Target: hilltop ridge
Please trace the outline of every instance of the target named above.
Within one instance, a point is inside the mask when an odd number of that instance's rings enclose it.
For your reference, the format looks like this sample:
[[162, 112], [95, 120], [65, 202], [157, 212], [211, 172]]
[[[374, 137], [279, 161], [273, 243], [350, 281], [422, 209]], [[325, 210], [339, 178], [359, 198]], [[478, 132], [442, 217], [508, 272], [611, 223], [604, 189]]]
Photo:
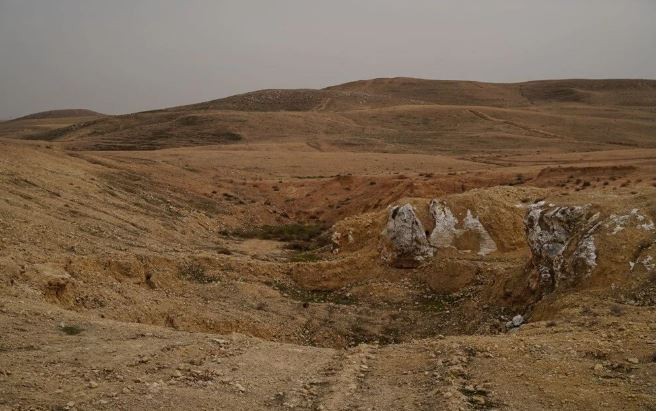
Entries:
[[655, 148], [655, 80], [549, 80], [518, 83], [488, 83], [469, 81], [428, 80], [408, 78], [388, 78], [356, 81], [320, 89], [266, 89], [193, 104], [116, 116], [77, 117], [56, 122], [48, 121], [58, 115], [95, 113], [83, 110], [47, 112], [0, 124], [0, 136], [61, 142], [73, 150], [145, 150], [202, 145], [231, 146], [249, 144], [302, 144], [317, 150], [437, 153], [474, 153], [499, 149], [579, 151], [608, 150], [622, 147]]

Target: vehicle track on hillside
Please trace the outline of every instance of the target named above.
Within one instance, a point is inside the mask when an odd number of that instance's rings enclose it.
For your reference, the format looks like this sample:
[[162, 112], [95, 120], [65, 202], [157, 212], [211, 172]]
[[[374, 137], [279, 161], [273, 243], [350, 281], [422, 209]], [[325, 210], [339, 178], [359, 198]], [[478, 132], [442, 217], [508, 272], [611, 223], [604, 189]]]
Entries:
[[375, 347], [367, 344], [362, 344], [346, 351], [339, 352], [335, 357], [335, 361], [332, 361], [332, 366], [327, 369], [327, 383], [318, 394], [314, 402], [315, 409], [336, 410], [347, 410], [354, 409], [358, 402], [358, 395], [362, 385], [363, 373], [369, 369], [368, 363], [374, 358]]
[[537, 129], [512, 121], [508, 120], [499, 119], [491, 116], [482, 112], [472, 109], [468, 109], [469, 112], [478, 117], [484, 120], [507, 125], [519, 128], [525, 131], [541, 135], [542, 137], [555, 139], [555, 138], [566, 141], [577, 142], [577, 140], [572, 138]]

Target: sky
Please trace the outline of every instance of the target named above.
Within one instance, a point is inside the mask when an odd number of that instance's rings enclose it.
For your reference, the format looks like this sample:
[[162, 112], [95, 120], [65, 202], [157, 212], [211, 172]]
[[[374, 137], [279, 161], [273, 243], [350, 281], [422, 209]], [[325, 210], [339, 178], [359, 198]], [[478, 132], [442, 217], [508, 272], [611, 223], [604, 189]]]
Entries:
[[0, 117], [5, 119], [45, 110], [68, 108], [88, 108], [111, 115], [199, 102], [264, 88], [319, 88], [354, 80], [398, 76], [438, 79], [514, 82], [538, 79], [575, 78], [656, 78], [656, 0], [341, 0], [323, 1], [301, 0], [177, 0], [0, 0]]

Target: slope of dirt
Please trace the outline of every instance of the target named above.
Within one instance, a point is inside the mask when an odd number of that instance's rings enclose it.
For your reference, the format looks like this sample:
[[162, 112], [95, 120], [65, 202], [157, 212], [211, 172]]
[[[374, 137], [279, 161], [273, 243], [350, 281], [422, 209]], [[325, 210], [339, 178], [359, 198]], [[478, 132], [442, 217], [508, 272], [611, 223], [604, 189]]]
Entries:
[[[48, 132], [59, 129], [66, 129], [76, 124], [84, 124], [104, 116], [100, 114], [95, 114], [86, 113], [81, 113], [81, 115], [36, 117], [28, 116], [17, 119], [0, 122], [0, 137], [4, 137], [22, 139], [40, 139], [38, 140], [48, 139], [47, 134]], [[64, 111], [69, 112], [69, 110]]]
[[[24, 138], [32, 133], [6, 128], [0, 142], [0, 312], [0, 409], [269, 409], [326, 410], [371, 409], [638, 410], [655, 408], [655, 191], [654, 106], [626, 106], [620, 88], [638, 98], [647, 84], [610, 81], [606, 87], [578, 81], [560, 84], [593, 93], [580, 102], [560, 102], [546, 90], [523, 102], [500, 91], [490, 94], [510, 104], [466, 106], [419, 103], [415, 95], [364, 100], [364, 108], [355, 106], [358, 95], [385, 96], [384, 91], [354, 90], [323, 92], [307, 101], [307, 91], [257, 93], [215, 103], [225, 108], [180, 108], [123, 116], [95, 118], [52, 131], [53, 119], [28, 120], [47, 141]], [[416, 240], [431, 244], [429, 256], [405, 269], [391, 264], [390, 224], [398, 207], [407, 205], [418, 221]], [[425, 91], [429, 97], [448, 86], [439, 83]], [[461, 84], [475, 94], [479, 84]]]
[[497, 150], [550, 150], [564, 152], [603, 150], [627, 147], [655, 148], [655, 82], [648, 80], [560, 80], [507, 84], [393, 78], [353, 82], [324, 89], [262, 90], [197, 104], [120, 116], [87, 118], [75, 123], [55, 128], [49, 125], [36, 129], [34, 124], [19, 125], [31, 120], [0, 123], [0, 136], [48, 140], [65, 143], [68, 148], [90, 150], [143, 150], [200, 145], [244, 145], [268, 143], [302, 143], [319, 150], [433, 153], [459, 154]]
[[413, 100], [385, 95], [381, 95], [365, 93], [324, 90], [306, 89], [287, 90], [283, 89], [271, 89], [269, 90], [261, 90], [183, 107], [179, 109], [198, 110], [224, 110], [247, 111], [341, 111], [366, 108], [375, 108], [414, 103]]
[[[36, 142], [2, 141], [2, 230], [0, 319], [7, 332], [0, 355], [3, 407], [152, 408], [347, 409], [395, 404], [401, 408], [527, 409], [618, 408], [640, 409], [654, 405], [654, 274], [642, 265], [598, 283], [535, 300], [524, 269], [530, 255], [517, 228], [504, 235], [500, 228], [521, 224], [524, 211], [515, 205], [542, 198], [569, 204], [598, 203], [621, 215], [633, 206], [655, 219], [653, 150], [572, 154], [576, 165], [561, 167], [570, 157], [508, 157], [519, 164], [512, 167], [412, 155], [321, 153], [302, 162], [294, 145], [276, 152], [179, 149], [148, 152], [71, 153]], [[483, 258], [465, 251], [443, 253], [430, 265], [414, 270], [393, 269], [380, 262], [378, 238], [388, 204], [411, 201], [421, 207], [427, 198], [444, 196], [462, 219], [466, 208], [473, 210], [492, 233], [501, 251]], [[334, 255], [326, 239], [306, 250], [289, 241], [246, 237], [237, 229], [265, 224], [284, 227], [299, 220], [343, 233], [344, 246]], [[505, 333], [505, 322], [522, 313], [530, 322], [513, 333]], [[352, 175], [313, 177], [325, 165], [327, 172], [353, 164]], [[419, 173], [395, 174], [406, 165]], [[605, 404], [595, 401], [605, 393]], [[427, 214], [420, 217], [431, 227]]]
[[104, 114], [99, 113], [92, 110], [84, 109], [61, 109], [59, 110], [53, 110], [40, 112], [31, 114], [17, 118], [13, 121], [20, 120], [49, 119], [55, 118], [70, 117], [86, 117], [103, 116]]
[[606, 105], [651, 106], [655, 105], [655, 80], [591, 80], [579, 79], [534, 81], [519, 83], [487, 83], [471, 81], [437, 80], [429, 80], [410, 78], [381, 78], [377, 79], [357, 81], [329, 87], [325, 89], [336, 91], [346, 91], [378, 94], [423, 101], [433, 104], [508, 107], [520, 107], [538, 104], [574, 102], [595, 105]]

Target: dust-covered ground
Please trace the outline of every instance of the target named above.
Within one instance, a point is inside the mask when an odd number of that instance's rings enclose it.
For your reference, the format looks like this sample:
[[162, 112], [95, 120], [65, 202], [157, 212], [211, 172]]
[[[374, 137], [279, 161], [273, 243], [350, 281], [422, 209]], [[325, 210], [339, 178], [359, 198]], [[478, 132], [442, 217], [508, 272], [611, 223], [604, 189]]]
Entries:
[[[351, 83], [319, 92], [268, 92], [139, 115], [29, 118], [0, 124], [0, 294], [0, 408], [7, 409], [292, 409], [304, 410], [457, 409], [543, 410], [548, 409], [655, 409], [655, 102], [644, 95], [655, 83], [609, 84], [605, 87], [559, 83], [581, 94], [557, 93], [568, 101], [555, 101], [552, 82], [472, 90], [470, 84], [405, 84], [406, 80]], [[220, 141], [208, 142], [206, 124], [225, 124], [232, 118]], [[619, 140], [600, 134], [602, 130], [619, 130]], [[147, 116], [170, 116], [165, 125]], [[397, 130], [415, 130], [405, 138]]]

